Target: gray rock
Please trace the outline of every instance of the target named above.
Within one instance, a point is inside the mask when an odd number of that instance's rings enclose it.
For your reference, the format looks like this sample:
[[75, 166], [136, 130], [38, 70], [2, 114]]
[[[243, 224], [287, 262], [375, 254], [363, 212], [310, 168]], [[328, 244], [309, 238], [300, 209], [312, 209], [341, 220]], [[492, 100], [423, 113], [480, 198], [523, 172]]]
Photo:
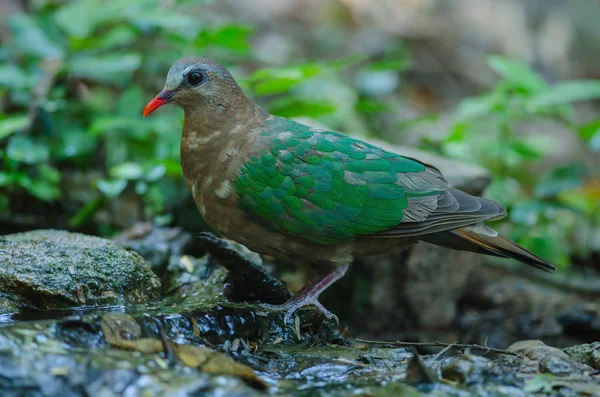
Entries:
[[144, 223], [137, 223], [130, 228], [113, 237], [113, 240], [120, 245], [141, 255], [151, 267], [154, 272], [158, 274], [168, 265], [169, 259], [172, 255], [181, 256], [185, 248], [192, 240], [191, 234], [179, 228], [172, 228], [158, 227], [148, 222]]
[[569, 361], [560, 358], [555, 356], [548, 356], [540, 360], [539, 367], [540, 372], [553, 374], [554, 375], [567, 375], [571, 373], [573, 369]]
[[594, 342], [590, 344], [583, 344], [570, 347], [565, 349], [565, 353], [575, 361], [584, 364], [588, 365], [596, 369], [600, 369], [600, 342]]
[[141, 256], [125, 249], [106, 239], [54, 230], [40, 230], [31, 232], [7, 235], [0, 238], [0, 289], [9, 300], [21, 306], [38, 309], [61, 309], [87, 305], [107, 305], [140, 303], [154, 300], [160, 298], [160, 283]]

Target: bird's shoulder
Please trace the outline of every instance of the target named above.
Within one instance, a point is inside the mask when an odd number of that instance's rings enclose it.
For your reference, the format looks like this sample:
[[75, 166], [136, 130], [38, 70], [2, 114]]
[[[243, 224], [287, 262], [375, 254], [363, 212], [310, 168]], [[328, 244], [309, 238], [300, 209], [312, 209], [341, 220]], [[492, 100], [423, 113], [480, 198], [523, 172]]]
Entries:
[[256, 146], [255, 155], [268, 153], [283, 161], [294, 158], [300, 159], [314, 165], [320, 164], [322, 160], [336, 162], [341, 165], [347, 165], [350, 172], [362, 172], [367, 171], [382, 172], [389, 171], [397, 173], [416, 172], [422, 172], [429, 168], [435, 168], [416, 159], [405, 157], [336, 131], [312, 127], [292, 120], [273, 116], [265, 121]]

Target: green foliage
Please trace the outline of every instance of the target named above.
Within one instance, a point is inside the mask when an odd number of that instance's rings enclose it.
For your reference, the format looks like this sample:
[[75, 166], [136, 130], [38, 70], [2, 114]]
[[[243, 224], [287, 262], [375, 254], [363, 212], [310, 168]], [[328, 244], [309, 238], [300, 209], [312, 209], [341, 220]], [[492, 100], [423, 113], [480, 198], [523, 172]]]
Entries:
[[[209, 27], [187, 14], [184, 2], [161, 3], [154, 0], [127, 0], [108, 3], [96, 0], [69, 2], [39, 1], [34, 3], [32, 13], [10, 15], [8, 25], [11, 33], [0, 54], [0, 93], [8, 97], [3, 109], [10, 109], [9, 113], [0, 115], [0, 185], [3, 193], [0, 197], [0, 212], [10, 209], [9, 199], [24, 193], [50, 203], [65, 197], [79, 203], [79, 209], [70, 221], [73, 227], [83, 226], [101, 208], [128, 190], [139, 196], [148, 219], [165, 219], [161, 216], [182, 201], [187, 193], [181, 174], [178, 158], [181, 114], [167, 109], [147, 120], [141, 118], [141, 112], [146, 102], [159, 91], [171, 61], [187, 53], [218, 54], [219, 58], [244, 58], [248, 52], [248, 38], [253, 29], [246, 26], [229, 26]], [[90, 189], [96, 192], [87, 202], [70, 194], [69, 188], [61, 187], [62, 173], [74, 168], [93, 173], [99, 168], [105, 174], [91, 181]]]
[[571, 81], [549, 85], [533, 70], [512, 60], [498, 56], [491, 56], [488, 65], [501, 76], [500, 80], [488, 93], [464, 100], [458, 108], [456, 121], [451, 131], [441, 143], [441, 152], [447, 155], [480, 164], [494, 172], [494, 181], [488, 191], [488, 196], [508, 206], [511, 224], [505, 226], [511, 237], [540, 255], [565, 268], [574, 252], [586, 254], [585, 249], [592, 249], [586, 236], [593, 233], [600, 223], [599, 190], [589, 167], [582, 162], [562, 164], [540, 176], [533, 166], [544, 161], [553, 154], [556, 145], [543, 129], [538, 128], [536, 133], [524, 134], [522, 130], [527, 123], [551, 121], [571, 130], [587, 144], [592, 151], [599, 151], [597, 146], [600, 139], [600, 124], [597, 120], [581, 126], [574, 125], [572, 121], [574, 110], [570, 104], [576, 101], [600, 98], [600, 81]]

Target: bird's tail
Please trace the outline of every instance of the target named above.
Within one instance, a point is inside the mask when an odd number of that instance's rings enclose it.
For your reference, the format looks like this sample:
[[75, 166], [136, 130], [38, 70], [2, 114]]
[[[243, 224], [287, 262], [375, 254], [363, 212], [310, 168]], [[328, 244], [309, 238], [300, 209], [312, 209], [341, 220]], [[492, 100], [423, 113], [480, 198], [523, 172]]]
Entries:
[[421, 239], [434, 244], [456, 249], [477, 252], [490, 255], [515, 259], [527, 264], [548, 272], [552, 272], [556, 270], [554, 266], [528, 250], [507, 239], [483, 223], [475, 225], [459, 228], [440, 233], [433, 234], [421, 237]]

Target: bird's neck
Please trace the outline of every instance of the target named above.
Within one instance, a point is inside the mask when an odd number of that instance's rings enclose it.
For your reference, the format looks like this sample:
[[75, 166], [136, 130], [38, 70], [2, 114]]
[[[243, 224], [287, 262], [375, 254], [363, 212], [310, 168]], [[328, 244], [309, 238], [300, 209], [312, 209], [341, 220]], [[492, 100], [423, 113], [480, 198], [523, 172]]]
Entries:
[[270, 115], [252, 102], [248, 100], [241, 106], [232, 107], [217, 105], [209, 111], [198, 109], [185, 111], [185, 118], [181, 143], [181, 163], [184, 175], [190, 187], [208, 178], [233, 178], [241, 166], [244, 155], [254, 140], [260, 133], [264, 120]]

